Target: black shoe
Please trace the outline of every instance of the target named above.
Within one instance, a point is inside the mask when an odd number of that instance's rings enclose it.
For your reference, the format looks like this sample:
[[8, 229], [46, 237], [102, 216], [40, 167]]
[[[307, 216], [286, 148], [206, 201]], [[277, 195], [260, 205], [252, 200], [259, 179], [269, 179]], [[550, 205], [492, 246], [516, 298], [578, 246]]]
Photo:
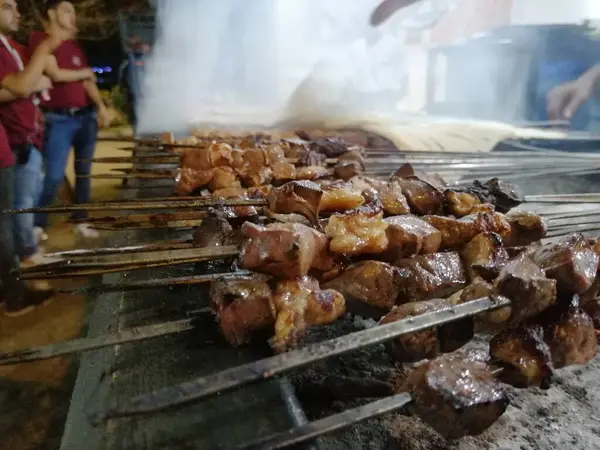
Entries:
[[54, 290], [28, 290], [24, 290], [22, 295], [17, 295], [10, 297], [5, 297], [5, 316], [10, 317], [18, 317], [32, 312], [37, 307], [49, 303], [52, 299], [55, 293]]

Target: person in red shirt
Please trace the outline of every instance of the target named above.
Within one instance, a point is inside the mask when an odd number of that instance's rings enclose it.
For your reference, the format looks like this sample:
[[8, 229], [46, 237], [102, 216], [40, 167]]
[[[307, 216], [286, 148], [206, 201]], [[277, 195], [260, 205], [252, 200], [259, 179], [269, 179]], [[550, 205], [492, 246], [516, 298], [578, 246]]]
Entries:
[[[54, 37], [44, 40], [32, 55], [30, 60], [25, 64], [23, 55], [18, 51], [16, 43], [7, 36], [18, 29], [20, 17], [15, 0], [0, 0], [0, 209], [11, 209], [19, 202], [14, 199], [29, 199], [27, 206], [31, 206], [36, 199], [41, 166], [38, 148], [42, 142], [42, 129], [39, 121], [41, 117], [35, 102], [34, 93], [47, 89], [52, 85], [43, 74], [45, 63], [48, 57], [61, 41]], [[33, 224], [31, 218], [0, 214], [0, 302], [5, 302], [5, 315], [21, 315], [49, 299], [53, 293], [48, 284], [41, 285], [37, 283], [26, 285], [18, 281], [16, 274], [18, 270], [17, 259], [17, 243], [23, 244], [20, 239], [27, 234], [32, 238]]]
[[[45, 114], [46, 126], [44, 146], [45, 177], [39, 203], [41, 207], [48, 206], [54, 201], [58, 187], [63, 179], [71, 147], [74, 147], [76, 180], [75, 191], [75, 203], [87, 203], [90, 199], [90, 179], [83, 177], [91, 173], [91, 160], [95, 149], [98, 125], [102, 126], [108, 123], [108, 113], [95, 82], [95, 77], [80, 46], [73, 38], [77, 33], [75, 8], [71, 2], [60, 0], [47, 0], [45, 9], [46, 15], [46, 32], [34, 32], [30, 37], [30, 50], [34, 50], [46, 37], [68, 32], [72, 38], [64, 41], [47, 61], [45, 71], [55, 86], [49, 91], [50, 100], [43, 100], [40, 105]], [[84, 223], [80, 223], [75, 229], [84, 237], [96, 237], [97, 233]], [[48, 219], [46, 214], [38, 214], [36, 218], [36, 227], [46, 228]], [[73, 219], [85, 219], [86, 211], [79, 211], [73, 214]]]

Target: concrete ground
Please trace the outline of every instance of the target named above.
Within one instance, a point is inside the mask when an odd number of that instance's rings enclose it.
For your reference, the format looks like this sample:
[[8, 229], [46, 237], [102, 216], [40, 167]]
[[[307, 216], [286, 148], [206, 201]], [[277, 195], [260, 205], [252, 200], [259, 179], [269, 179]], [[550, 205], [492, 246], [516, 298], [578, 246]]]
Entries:
[[[14, 366], [0, 366], [0, 450], [53, 450], [59, 447], [77, 367], [77, 358], [66, 357]], [[0, 353], [76, 338], [85, 330], [87, 306], [83, 296], [63, 296], [56, 297], [52, 303], [22, 317], [9, 319], [0, 314]], [[96, 245], [96, 242], [83, 242], [75, 239], [69, 226], [58, 221], [49, 230], [50, 239], [45, 247], [46, 252], [50, 252]], [[119, 180], [92, 180], [93, 200], [112, 199], [119, 193], [114, 189]], [[111, 142], [98, 142], [96, 157], [125, 156], [130, 154], [117, 149], [128, 144]], [[109, 170], [118, 166], [96, 164], [92, 173], [114, 173]], [[85, 281], [66, 281], [54, 283], [56, 287], [69, 287], [84, 284]], [[67, 175], [73, 180], [72, 161]], [[102, 134], [121, 132], [129, 130], [110, 130]]]

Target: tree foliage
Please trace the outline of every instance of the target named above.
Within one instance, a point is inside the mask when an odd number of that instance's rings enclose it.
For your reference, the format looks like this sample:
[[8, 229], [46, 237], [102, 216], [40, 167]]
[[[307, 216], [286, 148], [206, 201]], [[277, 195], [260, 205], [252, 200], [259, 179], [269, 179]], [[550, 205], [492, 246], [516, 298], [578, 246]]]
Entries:
[[[109, 37], [118, 32], [118, 13], [143, 12], [148, 11], [148, 0], [71, 0], [74, 4], [77, 10], [78, 17], [79, 37], [83, 39], [101, 40]], [[21, 36], [25, 36], [34, 29], [39, 29], [41, 26], [41, 20], [43, 16], [43, 8], [44, 0], [18, 0], [19, 8], [22, 15], [20, 31]]]

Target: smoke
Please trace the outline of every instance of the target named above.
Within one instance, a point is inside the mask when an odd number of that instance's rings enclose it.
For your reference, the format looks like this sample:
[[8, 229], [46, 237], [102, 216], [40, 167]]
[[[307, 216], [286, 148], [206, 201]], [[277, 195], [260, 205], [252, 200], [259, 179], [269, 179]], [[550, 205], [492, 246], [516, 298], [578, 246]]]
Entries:
[[[196, 126], [224, 129], [255, 129], [307, 118], [383, 116], [400, 119], [428, 108], [428, 114], [452, 117], [520, 121], [526, 117], [528, 80], [535, 69], [531, 48], [515, 43], [512, 38], [496, 39], [492, 45], [467, 47], [451, 52], [439, 52], [437, 58], [431, 58], [433, 43], [453, 40], [513, 22], [532, 23], [538, 13], [546, 23], [562, 19], [552, 12], [567, 4], [578, 18], [597, 16], [598, 0], [587, 0], [586, 6], [558, 0], [544, 2], [545, 8], [539, 8], [540, 1], [514, 0], [507, 8], [505, 0], [427, 0], [403, 10], [382, 27], [373, 29], [368, 26], [368, 16], [378, 0], [158, 0], [159, 35], [143, 81], [141, 100], [138, 107], [138, 133], [152, 133], [166, 131], [185, 132]], [[415, 35], [419, 39], [408, 44]]]

